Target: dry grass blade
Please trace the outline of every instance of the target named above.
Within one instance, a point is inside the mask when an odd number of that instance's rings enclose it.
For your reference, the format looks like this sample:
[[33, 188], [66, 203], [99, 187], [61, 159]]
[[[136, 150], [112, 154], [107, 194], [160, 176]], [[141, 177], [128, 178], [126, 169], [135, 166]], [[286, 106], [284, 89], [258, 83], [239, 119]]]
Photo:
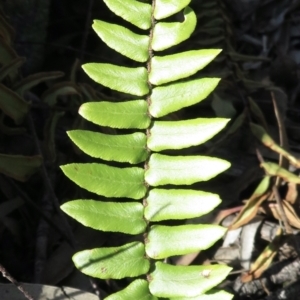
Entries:
[[297, 158], [292, 155], [287, 151], [278, 145], [272, 138], [265, 130], [262, 126], [252, 123], [250, 123], [250, 127], [252, 132], [260, 141], [263, 144], [267, 147], [288, 159], [291, 164], [298, 168], [300, 168], [300, 162]]
[[[274, 110], [277, 121], [279, 132], [280, 146], [288, 151], [289, 151], [289, 145], [286, 130], [281, 112], [280, 112], [277, 101], [273, 92], [271, 92], [271, 96], [274, 108]], [[279, 159], [279, 165], [284, 168], [288, 168], [289, 163], [287, 158], [280, 154]], [[277, 178], [276, 182], [277, 186], [281, 183], [280, 182], [278, 178]]]
[[265, 270], [267, 270], [276, 254], [279, 248], [279, 242], [282, 235], [282, 230], [279, 228], [274, 239], [264, 250], [252, 265], [250, 271], [243, 275], [242, 274], [241, 281], [244, 283], [248, 282], [255, 279], [259, 278]]
[[250, 221], [255, 217], [262, 202], [268, 198], [270, 194], [268, 191], [270, 183], [270, 177], [267, 176], [263, 178], [263, 179], [243, 208], [238, 215], [231, 226], [230, 225], [229, 230], [237, 229]]

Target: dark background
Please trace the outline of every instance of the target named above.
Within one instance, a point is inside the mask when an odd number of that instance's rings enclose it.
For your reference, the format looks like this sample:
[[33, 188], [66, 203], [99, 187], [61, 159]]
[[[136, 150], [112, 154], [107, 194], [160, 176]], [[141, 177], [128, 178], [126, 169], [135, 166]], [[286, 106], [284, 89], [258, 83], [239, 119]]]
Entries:
[[[75, 252], [69, 241], [75, 241], [75, 250], [97, 247], [123, 244], [126, 237], [122, 235], [97, 232], [83, 227], [59, 212], [58, 205], [71, 199], [92, 196], [78, 188], [63, 175], [58, 166], [68, 163], [91, 160], [71, 144], [66, 134], [67, 129], [80, 128], [98, 129], [84, 121], [77, 114], [80, 104], [86, 101], [127, 98], [94, 83], [81, 70], [80, 65], [86, 62], [105, 62], [132, 66], [132, 62], [107, 47], [91, 29], [92, 19], [100, 19], [126, 26], [125, 22], [112, 14], [101, 0], [31, 0], [27, 1], [1, 0], [2, 14], [15, 30], [15, 38], [11, 47], [22, 57], [26, 57], [26, 62], [20, 70], [19, 78], [42, 72], [61, 71], [66, 75], [59, 79], [46, 81], [32, 88], [25, 98], [32, 103], [30, 118], [20, 126], [26, 130], [23, 134], [8, 135], [0, 131], [0, 153], [28, 155], [42, 154], [45, 166], [24, 183], [0, 174], [0, 206], [18, 197], [25, 203], [15, 208], [11, 207], [9, 213], [1, 215], [0, 230], [0, 263], [19, 281], [71, 286], [92, 291], [93, 287], [89, 279], [74, 269], [70, 256]], [[291, 154], [299, 155], [300, 130], [299, 85], [300, 39], [300, 8], [299, 1], [286, 0], [244, 1], [194, 1], [190, 3], [198, 17], [197, 27], [192, 37], [181, 45], [171, 48], [170, 53], [199, 48], [220, 48], [224, 50], [213, 63], [195, 76], [222, 77], [219, 87], [207, 101], [170, 116], [172, 119], [213, 116], [232, 118], [231, 124], [247, 109], [247, 120], [231, 135], [223, 134], [225, 138], [220, 144], [221, 134], [204, 146], [190, 148], [188, 153], [206, 153], [227, 159], [232, 163], [232, 168], [224, 174], [206, 184], [200, 184], [195, 187], [219, 193], [224, 201], [221, 208], [230, 208], [243, 205], [242, 201], [248, 197], [263, 174], [255, 152], [258, 144], [249, 129], [248, 122], [257, 118], [249, 108], [249, 96], [259, 106], [267, 122], [274, 139], [278, 141], [279, 132], [270, 92], [276, 95], [286, 128]], [[56, 105], [50, 107], [41, 102], [42, 94], [56, 83], [70, 81], [80, 92], [76, 95], [66, 95], [59, 97]], [[96, 281], [96, 285], [105, 294], [120, 289], [128, 283], [124, 281]], [[260, 147], [265, 160], [277, 161], [278, 157], [271, 150]], [[61, 233], [43, 219], [42, 211], [61, 229]], [[4, 121], [7, 126], [15, 126], [8, 117]], [[262, 249], [266, 243], [258, 241], [257, 248]], [[270, 213], [265, 218], [275, 220]], [[108, 129], [99, 129], [109, 133]], [[54, 122], [55, 115], [59, 120]], [[0, 281], [7, 282], [3, 277]], [[207, 254], [211, 258], [212, 252]]]

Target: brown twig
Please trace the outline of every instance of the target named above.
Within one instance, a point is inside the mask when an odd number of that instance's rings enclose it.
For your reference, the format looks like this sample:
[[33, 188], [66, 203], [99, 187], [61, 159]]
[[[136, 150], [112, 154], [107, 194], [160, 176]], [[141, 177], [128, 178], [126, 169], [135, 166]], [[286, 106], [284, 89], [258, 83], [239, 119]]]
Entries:
[[[278, 106], [277, 101], [273, 92], [271, 92], [271, 97], [274, 108], [274, 110], [277, 121], [279, 132], [280, 146], [284, 148], [284, 149], [288, 151], [289, 149], [288, 140], [286, 130], [284, 124], [283, 118], [281, 114]], [[287, 158], [283, 157], [282, 153], [279, 156], [279, 165], [284, 168], [288, 168], [289, 164], [289, 162]], [[281, 182], [281, 181], [280, 177], [277, 177], [276, 181], [276, 185], [279, 186]]]
[[[281, 198], [276, 184], [274, 184], [272, 188], [272, 191], [276, 201], [278, 210], [277, 210], [280, 217], [280, 220], [278, 221], [282, 221], [284, 225], [285, 233], [288, 234], [292, 234], [292, 229], [289, 223], [288, 222], [287, 217], [284, 210], [282, 203], [282, 199]], [[256, 150], [257, 156], [260, 163], [264, 163], [264, 161], [263, 157], [261, 153], [257, 148]]]
[[285, 228], [285, 233], [288, 234], [293, 234], [293, 231], [289, 223], [285, 212], [283, 207], [282, 200], [281, 198], [277, 187], [275, 183], [272, 188], [273, 193], [277, 204], [277, 210], [281, 220], [282, 220]]
[[10, 275], [3, 265], [0, 264], [0, 271], [2, 274], [2, 276], [8, 280], [18, 288], [26, 298], [30, 300], [34, 300], [34, 299], [24, 288], [19, 282]]

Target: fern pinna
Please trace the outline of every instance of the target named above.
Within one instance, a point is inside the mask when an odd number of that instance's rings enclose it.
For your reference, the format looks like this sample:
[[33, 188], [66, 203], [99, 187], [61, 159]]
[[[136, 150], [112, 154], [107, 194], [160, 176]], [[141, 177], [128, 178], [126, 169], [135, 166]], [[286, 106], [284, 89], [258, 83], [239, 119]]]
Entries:
[[[154, 0], [150, 3], [133, 0], [104, 0], [107, 6], [117, 15], [146, 32], [140, 35], [122, 26], [97, 20], [93, 23], [93, 28], [99, 36], [107, 45], [123, 55], [137, 62], [140, 66], [133, 68], [101, 63], [90, 63], [83, 65], [83, 70], [95, 81], [113, 90], [136, 96], [121, 102], [111, 102], [105, 101], [84, 103], [80, 108], [79, 112], [82, 117], [98, 125], [127, 131], [123, 134], [111, 135], [89, 131], [75, 130], [68, 132], [71, 139], [82, 151], [93, 157], [125, 164], [122, 168], [101, 163], [68, 164], [62, 167], [63, 172], [80, 187], [110, 199], [106, 201], [85, 199], [73, 200], [62, 205], [62, 210], [84, 225], [98, 230], [124, 233], [130, 235], [144, 234], [144, 241], [136, 241], [117, 247], [107, 247], [81, 251], [72, 256], [74, 263], [84, 274], [103, 279], [119, 279], [127, 277], [140, 277], [131, 282], [128, 287], [106, 298], [110, 300], [155, 299], [161, 298], [174, 299], [230, 299], [232, 296], [222, 291], [210, 290], [225, 278], [230, 270], [227, 266], [216, 265], [200, 266], [175, 266], [168, 263], [166, 259], [171, 256], [186, 254], [208, 248], [224, 235], [225, 228], [215, 225], [189, 225], [171, 226], [161, 225], [161, 221], [175, 219], [183, 220], [200, 216], [207, 213], [220, 203], [219, 196], [211, 193], [181, 188], [197, 182], [208, 180], [227, 169], [230, 164], [226, 161], [214, 157], [170, 155], [162, 151], [181, 149], [204, 143], [226, 126], [228, 119], [216, 118], [200, 118], [188, 120], [171, 121], [161, 120], [166, 115], [202, 101], [211, 93], [219, 82], [218, 78], [185, 79], [203, 68], [217, 56], [220, 50], [198, 50], [163, 56], [161, 52], [189, 38], [196, 26], [196, 15], [188, 5], [191, 0]], [[183, 10], [184, 22], [170, 22], [167, 18]], [[162, 187], [165, 185], [181, 185], [180, 189]], [[136, 129], [134, 133], [128, 134], [128, 129]]]

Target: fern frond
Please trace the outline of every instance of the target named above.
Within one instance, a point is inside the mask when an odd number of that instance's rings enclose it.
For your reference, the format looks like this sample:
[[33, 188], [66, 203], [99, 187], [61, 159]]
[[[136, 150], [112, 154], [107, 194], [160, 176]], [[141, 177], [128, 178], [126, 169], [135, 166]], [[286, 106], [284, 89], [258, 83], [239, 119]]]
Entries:
[[[188, 5], [191, 0], [155, 0], [151, 4], [130, 0], [104, 0], [108, 7], [117, 15], [141, 29], [145, 30], [145, 34], [137, 34], [122, 26], [96, 20], [93, 27], [97, 34], [108, 46], [125, 56], [141, 64], [136, 68], [102, 63], [88, 63], [83, 66], [84, 71], [95, 81], [111, 89], [139, 97], [139, 99], [113, 103], [104, 101], [83, 104], [79, 112], [84, 118], [98, 125], [115, 128], [145, 130], [144, 134], [139, 131], [132, 134], [111, 135], [80, 130], [75, 130], [68, 133], [73, 142], [83, 151], [93, 157], [108, 161], [133, 164], [143, 163], [144, 167], [139, 166], [114, 167], [101, 163], [72, 164], [61, 167], [65, 174], [81, 187], [99, 195], [111, 198], [110, 202], [82, 199], [71, 201], [61, 206], [63, 210], [82, 224], [98, 230], [120, 232], [133, 235], [144, 233], [144, 243], [137, 241], [120, 246], [87, 250], [76, 253], [73, 258], [75, 264], [84, 274], [104, 279], [112, 278], [117, 279], [145, 275], [146, 280], [138, 279], [132, 282], [126, 289], [108, 297], [109, 300], [156, 299], [160, 297], [171, 299], [211, 299], [208, 292], [226, 277], [231, 268], [219, 265], [201, 266], [175, 266], [157, 261], [168, 257], [197, 251], [208, 248], [224, 235], [226, 229], [216, 225], [196, 225], [162, 226], [159, 222], [163, 220], [194, 218], [207, 213], [220, 203], [219, 195], [187, 189], [175, 189], [179, 185], [190, 185], [196, 182], [209, 180], [230, 167], [230, 163], [219, 158], [199, 156], [168, 155], [160, 152], [166, 150], [177, 150], [203, 144], [224, 128], [229, 120], [221, 118], [200, 118], [188, 120], [166, 121], [160, 118], [204, 100], [217, 86], [220, 78], [204, 78], [188, 80], [189, 76], [193, 75], [208, 64], [220, 53], [220, 49], [206, 50], [196, 50], [162, 56], [163, 51], [184, 41], [190, 37], [196, 26], [196, 15]], [[168, 22], [168, 17], [183, 10], [184, 22]], [[221, 299], [231, 299], [225, 292], [209, 292], [213, 295], [223, 295]], [[211, 275], [204, 279], [202, 274], [206, 270]], [[163, 187], [171, 183], [174, 187], [170, 190]], [[116, 198], [125, 198], [127, 202], [118, 202]]]

